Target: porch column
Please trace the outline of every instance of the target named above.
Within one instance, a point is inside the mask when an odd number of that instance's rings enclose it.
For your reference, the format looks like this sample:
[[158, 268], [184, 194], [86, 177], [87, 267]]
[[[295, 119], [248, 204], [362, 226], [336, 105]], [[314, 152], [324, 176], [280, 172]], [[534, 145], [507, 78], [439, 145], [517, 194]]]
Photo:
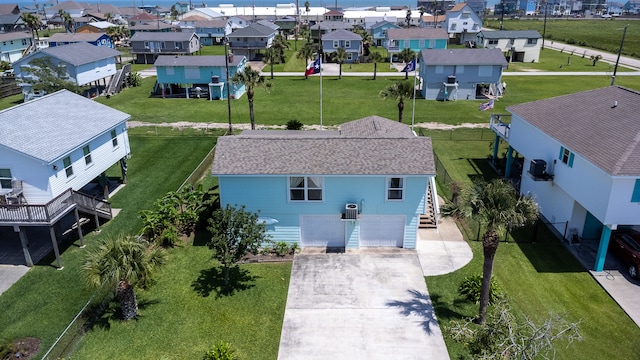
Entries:
[[185, 84], [185, 86], [186, 98], [189, 99], [189, 91], [188, 84]]
[[25, 229], [19, 226], [14, 226], [14, 231], [19, 233], [19, 237], [21, 242], [26, 264], [30, 267], [33, 267], [34, 265], [28, 249], [28, 241]]
[[163, 84], [165, 83], [161, 84], [161, 88], [162, 98], [165, 98], [165, 84]]
[[83, 234], [82, 232], [79, 214], [77, 208], [74, 208], [74, 213], [77, 226], [78, 233], [80, 242], [80, 248], [84, 248], [85, 246], [83, 238]]
[[596, 256], [596, 260], [594, 266], [594, 270], [598, 272], [604, 271], [603, 270], [607, 253], [608, 246], [610, 239], [612, 228], [610, 225], [604, 225], [603, 228]]
[[491, 162], [492, 165], [495, 166], [495, 160], [497, 157], [500, 142], [500, 138], [498, 134], [496, 134], [494, 142], [493, 153], [492, 159]]
[[127, 173], [128, 165], [127, 167], [126, 157], [124, 157], [120, 159], [121, 172], [122, 176], [122, 183], [125, 184], [127, 183]]
[[507, 153], [506, 166], [504, 178], [508, 178], [510, 177], [511, 168], [513, 161], [513, 149], [510, 144], [508, 147]]
[[101, 176], [101, 178], [103, 186], [103, 196], [105, 200], [108, 200], [109, 198], [109, 182], [108, 177], [107, 177], [105, 172], [102, 172], [100, 176]]
[[50, 236], [52, 243], [55, 255], [58, 265], [58, 270], [62, 270], [63, 268], [62, 264], [61, 263], [60, 255], [57, 243], [57, 241], [54, 228], [53, 226], [49, 226]]

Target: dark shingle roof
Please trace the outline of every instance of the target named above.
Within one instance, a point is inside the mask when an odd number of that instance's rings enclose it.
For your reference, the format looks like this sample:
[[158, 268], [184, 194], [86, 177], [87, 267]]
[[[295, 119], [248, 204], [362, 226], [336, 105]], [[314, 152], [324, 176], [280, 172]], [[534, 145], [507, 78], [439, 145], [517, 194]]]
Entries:
[[253, 37], [268, 36], [276, 33], [277, 31], [261, 24], [253, 23], [246, 27], [238, 29], [232, 32], [231, 36], [244, 37]]
[[520, 117], [558, 141], [570, 150], [585, 158], [611, 175], [624, 176], [640, 176], [640, 93], [622, 87], [613, 86], [511, 106], [507, 110]]
[[33, 36], [29, 33], [25, 32], [11, 32], [7, 33], [0, 33], [0, 41], [5, 41], [16, 40], [21, 39], [30, 38]]
[[[112, 58], [123, 54], [118, 51], [104, 46], [95, 46], [85, 42], [76, 43], [60, 46], [51, 47], [40, 50], [34, 54], [40, 53], [55, 58], [72, 65], [77, 66], [94, 62], [100, 60]], [[27, 59], [32, 55], [26, 57]]]
[[338, 29], [325, 34], [322, 36], [322, 40], [362, 40], [362, 37], [350, 31], [342, 29]]
[[[138, 31], [148, 30], [150, 32], [160, 32], [157, 30], [162, 30], [169, 29], [173, 27], [171, 24], [167, 24], [161, 21], [157, 21], [159, 22], [146, 22], [138, 23], [134, 26], [129, 26], [130, 31], [131, 30]], [[136, 34], [138, 33], [137, 31]]]
[[193, 32], [136, 32], [132, 37], [130, 41], [132, 42], [135, 41], [189, 41], [194, 36], [198, 36]]
[[463, 65], [499, 65], [506, 66], [507, 62], [503, 54], [500, 49], [487, 49], [483, 48], [481, 49], [435, 49], [421, 50], [420, 55], [421, 61], [429, 65], [446, 65], [450, 64]]
[[322, 21], [310, 27], [311, 30], [318, 30], [318, 26], [321, 29], [326, 30], [345, 29], [345, 30], [354, 28], [353, 27], [353, 25], [345, 22], [339, 21]]
[[243, 133], [238, 136], [219, 137], [212, 170], [214, 175], [288, 175], [301, 174], [326, 175], [435, 175], [435, 169], [431, 138], [414, 136], [408, 127], [388, 119], [373, 116], [342, 125], [340, 134], [333, 131], [326, 132], [322, 131], [265, 131], [258, 133]]
[[542, 38], [538, 31], [534, 30], [522, 30], [520, 31], [481, 31], [482, 37], [489, 39], [507, 39], [528, 38]]
[[127, 114], [65, 90], [61, 91], [0, 111], [0, 145], [45, 162], [50, 163], [65, 155], [130, 118]]
[[[154, 66], [220, 66], [225, 67], [225, 56], [183, 56], [161, 55], [155, 60]], [[233, 61], [228, 64], [235, 67], [242, 62], [245, 56], [236, 56], [233, 57]]]
[[397, 29], [388, 29], [388, 38], [392, 40], [405, 39], [447, 39], [448, 35], [446, 29], [440, 28], [401, 28]]

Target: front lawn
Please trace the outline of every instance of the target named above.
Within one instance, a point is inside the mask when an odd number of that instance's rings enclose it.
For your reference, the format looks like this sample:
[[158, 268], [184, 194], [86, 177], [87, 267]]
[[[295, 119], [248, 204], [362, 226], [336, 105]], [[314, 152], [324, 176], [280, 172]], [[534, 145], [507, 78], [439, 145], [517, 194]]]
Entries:
[[[556, 346], [557, 359], [633, 359], [640, 351], [640, 331], [638, 327], [550, 232], [542, 226], [538, 229], [537, 243], [532, 243], [533, 229], [520, 230], [508, 243], [501, 243], [495, 260], [494, 275], [510, 299], [512, 307], [539, 323], [549, 317], [550, 313], [557, 314], [572, 322], [580, 322], [580, 327], [584, 340], [568, 347], [562, 342]], [[477, 224], [463, 225], [462, 229], [474, 253], [474, 257], [470, 264], [451, 274], [425, 278], [441, 326], [445, 330], [454, 320], [477, 315], [478, 306], [461, 300], [456, 290], [467, 275], [482, 274], [482, 244], [478, 240]], [[490, 179], [496, 176], [487, 164], [486, 158], [492, 151], [491, 140], [478, 141], [460, 140], [470, 138], [469, 133], [462, 136], [451, 134], [451, 140], [445, 138], [439, 133], [433, 138], [434, 150], [454, 180], [466, 184], [474, 177]], [[465, 346], [454, 341], [448, 336], [444, 336], [452, 359], [466, 359], [470, 357]], [[476, 139], [487, 134], [480, 134], [481, 130], [465, 130], [465, 132], [476, 132]]]

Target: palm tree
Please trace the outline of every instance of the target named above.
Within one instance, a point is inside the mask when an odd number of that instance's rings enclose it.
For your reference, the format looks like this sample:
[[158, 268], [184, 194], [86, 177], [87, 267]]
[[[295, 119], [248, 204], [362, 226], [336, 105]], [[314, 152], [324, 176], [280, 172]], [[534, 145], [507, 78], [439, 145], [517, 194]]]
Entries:
[[310, 5], [309, 1], [305, 1], [304, 6], [305, 6], [305, 10], [308, 16], [308, 12], [310, 11]]
[[407, 27], [410, 27], [411, 21], [412, 12], [409, 8], [406, 12], [405, 22]]
[[284, 55], [285, 50], [289, 49], [290, 47], [289, 43], [285, 36], [279, 34], [274, 37], [271, 47], [271, 48], [275, 49], [276, 61], [278, 63], [284, 63], [285, 61], [285, 53]]
[[373, 42], [373, 38], [371, 34], [367, 31], [363, 30], [358, 33], [362, 37], [363, 53], [364, 56], [368, 56], [371, 54], [370, 49], [371, 46]]
[[335, 62], [339, 64], [339, 79], [342, 79], [342, 65], [346, 60], [348, 55], [345, 49], [343, 48], [339, 48], [333, 53], [332, 54], [332, 58]]
[[114, 15], [110, 12], [109, 12], [104, 15], [105, 17], [105, 21], [112, 23], [114, 19]]
[[270, 65], [270, 69], [271, 77], [269, 78], [273, 79], [274, 77], [273, 65], [278, 59], [277, 51], [275, 48], [271, 47], [269, 49], [268, 47], [263, 58], [263, 62], [264, 62]]
[[73, 18], [70, 14], [66, 12], [62, 9], [59, 9], [58, 14], [61, 20], [65, 27], [65, 31], [69, 33], [71, 33], [75, 32], [75, 28], [74, 26], [75, 22]]
[[103, 284], [114, 287], [120, 304], [124, 320], [130, 320], [138, 314], [138, 307], [134, 286], [148, 286], [151, 281], [151, 277], [157, 268], [166, 261], [166, 255], [163, 249], [146, 244], [130, 237], [120, 236], [114, 240], [107, 239], [93, 252], [89, 254], [82, 267], [87, 282], [96, 288]]
[[376, 52], [373, 52], [369, 57], [369, 61], [374, 63], [374, 73], [373, 80], [376, 80], [377, 74], [377, 63], [381, 62], [385, 59], [383, 57], [380, 53]]
[[[409, 48], [404, 48], [398, 55], [398, 60], [407, 63], [413, 60], [414, 60], [416, 54], [413, 50]], [[409, 79], [408, 78], [408, 72], [405, 72], [405, 80]]]
[[[305, 64], [307, 64], [309, 60], [313, 58], [313, 56], [316, 51], [316, 50], [313, 44], [309, 42], [308, 42], [304, 44], [304, 46], [297, 52], [296, 57], [296, 58], [304, 60]], [[304, 79], [308, 78], [307, 74]]]
[[443, 207], [442, 212], [443, 216], [450, 216], [462, 219], [472, 219], [477, 220], [486, 227], [482, 238], [484, 258], [482, 284], [479, 311], [477, 322], [481, 324], [485, 323], [487, 307], [489, 302], [490, 284], [495, 256], [499, 242], [499, 233], [507, 228], [520, 227], [534, 222], [538, 215], [538, 208], [534, 199], [528, 196], [519, 196], [508, 182], [499, 179], [491, 182], [477, 181], [463, 191], [456, 204], [449, 204]]
[[[42, 26], [42, 22], [41, 18], [37, 15], [29, 13], [23, 13], [21, 16], [26, 26], [31, 30], [32, 36], [35, 39], [39, 40], [39, 35], [38, 31]], [[35, 32], [35, 37], [34, 35]]]
[[233, 75], [230, 81], [235, 84], [243, 84], [246, 88], [250, 114], [251, 129], [255, 129], [254, 108], [253, 109], [254, 101], [254, 90], [260, 87], [268, 90], [272, 87], [271, 83], [264, 79], [259, 72], [252, 69], [248, 66], [245, 66], [243, 70]]
[[413, 84], [408, 81], [396, 81], [395, 83], [380, 91], [380, 96], [385, 99], [390, 98], [396, 99], [398, 102], [399, 122], [402, 122], [402, 119], [404, 107], [404, 99], [410, 99], [413, 93]]

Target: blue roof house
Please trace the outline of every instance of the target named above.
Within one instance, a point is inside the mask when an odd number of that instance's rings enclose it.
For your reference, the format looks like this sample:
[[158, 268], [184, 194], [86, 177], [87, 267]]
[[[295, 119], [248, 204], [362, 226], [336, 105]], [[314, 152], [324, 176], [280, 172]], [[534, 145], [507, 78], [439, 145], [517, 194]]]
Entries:
[[[32, 266], [34, 262], [29, 251], [34, 249], [34, 244], [27, 248], [26, 229], [32, 227], [49, 227], [51, 239], [59, 267], [61, 267], [54, 226], [68, 214], [75, 215], [74, 222], [79, 223], [78, 211], [92, 215], [99, 227], [99, 218], [108, 219], [112, 217], [110, 203], [86, 195], [92, 189], [108, 198], [109, 191], [116, 187], [110, 187], [105, 172], [114, 165], [120, 163], [122, 172], [122, 182], [126, 182], [126, 161], [130, 153], [130, 148], [126, 125], [129, 115], [64, 89], [34, 100], [0, 111], [0, 121], [3, 125], [0, 129], [0, 227], [8, 227], [21, 234], [14, 240], [22, 245], [26, 265]], [[79, 236], [82, 241], [82, 231], [78, 225]], [[102, 179], [102, 187], [96, 179]], [[2, 241], [14, 241], [10, 238]]]
[[[164, 97], [168, 93], [173, 94], [171, 84], [180, 84], [185, 86], [187, 98], [198, 97], [208, 93], [209, 100], [227, 99], [227, 91], [226, 86], [230, 86], [230, 95], [232, 99], [238, 99], [245, 91], [245, 85], [230, 84], [226, 77], [225, 56], [174, 56], [160, 55], [154, 64], [157, 72], [157, 81]], [[230, 54], [227, 60], [229, 67], [229, 77], [243, 70], [246, 65], [246, 57]]]
[[[219, 179], [221, 205], [244, 205], [248, 211], [258, 212], [265, 221], [267, 230], [272, 240], [298, 244], [303, 247], [332, 248], [387, 247], [415, 248], [420, 225], [435, 227], [435, 169], [431, 138], [415, 135], [409, 126], [385, 118], [372, 116], [342, 124], [337, 131], [246, 130], [239, 135], [219, 137], [211, 173]], [[426, 214], [431, 214], [434, 220], [427, 224]]]
[[[610, 86], [562, 96], [509, 106], [510, 120], [502, 114], [502, 120], [493, 115], [489, 126], [496, 134], [496, 145], [503, 140], [508, 144], [505, 177], [512, 178], [520, 187], [520, 192], [532, 194], [539, 205], [541, 215], [562, 237], [573, 242], [579, 241], [583, 252], [595, 255], [595, 261], [589, 270], [602, 271], [610, 268], [606, 262], [609, 242], [612, 231], [640, 227], [640, 124], [637, 117], [640, 112], [640, 92], [618, 86]], [[517, 166], [513, 154], [515, 150], [524, 161]]]
[[61, 46], [80, 42], [86, 42], [92, 45], [97, 46], [103, 46], [111, 48], [114, 48], [113, 44], [110, 37], [104, 33], [55, 33], [46, 40], [49, 44], [49, 47]]
[[464, 99], [468, 100], [485, 99], [491, 96], [499, 96], [502, 92], [502, 69], [507, 66], [507, 62], [500, 49], [446, 49], [444, 50], [423, 50], [419, 56], [419, 75], [422, 79], [422, 96], [428, 100], [438, 100], [442, 101]]
[[400, 27], [395, 23], [387, 21], [380, 21], [370, 26], [369, 31], [373, 38], [374, 44], [377, 46], [382, 46], [387, 35], [387, 31], [390, 29], [399, 29]]
[[362, 46], [362, 37], [359, 35], [347, 30], [339, 29], [330, 32], [322, 36], [322, 48], [325, 54], [330, 58], [332, 54], [336, 52], [338, 48], [343, 48], [347, 54], [346, 63], [353, 63], [359, 61], [362, 54], [363, 47]]

